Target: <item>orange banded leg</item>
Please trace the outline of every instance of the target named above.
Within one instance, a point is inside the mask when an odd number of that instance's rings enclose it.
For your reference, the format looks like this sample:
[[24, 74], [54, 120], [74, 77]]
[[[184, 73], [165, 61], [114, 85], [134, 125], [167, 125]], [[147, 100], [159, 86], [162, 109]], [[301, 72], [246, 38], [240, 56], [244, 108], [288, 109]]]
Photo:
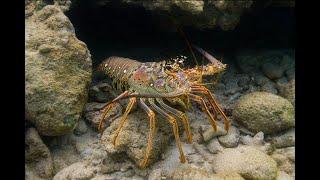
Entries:
[[103, 113], [103, 114], [99, 122], [98, 131], [99, 129], [100, 134], [102, 134], [104, 127], [105, 122], [106, 120], [105, 118], [107, 114], [114, 105], [114, 103], [115, 103], [121, 99], [125, 98], [129, 95], [129, 91], [125, 91], [109, 103], [105, 105], [106, 106], [102, 109]]
[[192, 100], [196, 101], [197, 102], [204, 108], [206, 112], [209, 117], [209, 121], [215, 132], [216, 130], [217, 132], [217, 127], [216, 122], [214, 118], [210, 112], [203, 98], [200, 96], [192, 94], [189, 94]]
[[179, 135], [179, 131], [177, 122], [175, 118], [168, 114], [155, 104], [154, 99], [150, 98], [148, 99], [150, 104], [154, 110], [166, 118], [170, 123], [172, 125], [174, 134], [179, 151], [180, 155], [180, 162], [185, 164], [186, 160], [182, 147]]
[[156, 100], [164, 110], [168, 111], [172, 114], [180, 118], [182, 121], [184, 125], [185, 130], [187, 137], [188, 144], [189, 143], [193, 142], [192, 141], [192, 134], [190, 130], [189, 120], [188, 119], [184, 113], [176, 109], [175, 109], [164, 103], [162, 99], [158, 98], [156, 98]]
[[145, 104], [144, 99], [139, 99], [139, 101], [138, 102], [140, 107], [148, 114], [150, 123], [150, 127], [148, 141], [146, 149], [146, 152], [144, 158], [139, 164], [140, 168], [145, 168], [149, 158], [152, 148], [152, 142], [155, 132], [155, 113]]
[[119, 134], [121, 131], [127, 119], [127, 117], [132, 108], [136, 101], [136, 97], [131, 97], [129, 100], [129, 102], [125, 111], [122, 117], [121, 118], [120, 123], [116, 131], [115, 130], [115, 134], [113, 138], [113, 142], [114, 146], [117, 146], [118, 144], [118, 138]]
[[209, 100], [210, 104], [211, 103], [215, 110], [217, 110], [222, 116], [223, 117], [226, 131], [228, 131], [231, 124], [230, 120], [227, 117], [220, 106], [219, 105], [210, 91], [206, 88], [202, 86], [200, 86], [196, 88], [192, 88], [192, 91], [195, 92], [201, 93], [206, 95]]

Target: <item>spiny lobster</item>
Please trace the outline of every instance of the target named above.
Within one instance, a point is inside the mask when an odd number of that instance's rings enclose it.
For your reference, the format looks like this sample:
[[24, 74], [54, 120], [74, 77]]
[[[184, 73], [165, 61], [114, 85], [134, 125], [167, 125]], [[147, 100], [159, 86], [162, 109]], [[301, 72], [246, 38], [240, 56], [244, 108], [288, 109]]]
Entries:
[[176, 118], [181, 119], [187, 136], [187, 142], [191, 144], [192, 136], [190, 129], [189, 122], [185, 114], [181, 111], [168, 105], [179, 105], [187, 109], [190, 105], [190, 99], [199, 104], [208, 116], [211, 125], [216, 132], [217, 129], [216, 120], [218, 112], [223, 117], [226, 131], [230, 126], [230, 122], [210, 91], [202, 84], [202, 76], [212, 75], [224, 71], [227, 66], [199, 47], [193, 45], [193, 47], [203, 55], [210, 63], [201, 67], [199, 66], [189, 69], [183, 69], [181, 65], [183, 60], [178, 60], [170, 64], [164, 61], [160, 62], [140, 62], [127, 58], [111, 57], [102, 62], [98, 67], [98, 71], [103, 72], [112, 79], [118, 89], [123, 89], [124, 92], [107, 104], [103, 109], [103, 113], [99, 125], [99, 130], [101, 134], [104, 129], [105, 118], [108, 112], [118, 101], [129, 98], [129, 101], [125, 111], [115, 132], [112, 143], [117, 147], [118, 141], [118, 137], [126, 121], [128, 115], [132, 108], [136, 103], [149, 115], [150, 127], [146, 151], [143, 159], [139, 164], [140, 168], [145, 168], [152, 149], [152, 141], [155, 134], [155, 115], [154, 111], [166, 118], [172, 126], [176, 142], [179, 150], [181, 163], [185, 163], [186, 159], [181, 145]]

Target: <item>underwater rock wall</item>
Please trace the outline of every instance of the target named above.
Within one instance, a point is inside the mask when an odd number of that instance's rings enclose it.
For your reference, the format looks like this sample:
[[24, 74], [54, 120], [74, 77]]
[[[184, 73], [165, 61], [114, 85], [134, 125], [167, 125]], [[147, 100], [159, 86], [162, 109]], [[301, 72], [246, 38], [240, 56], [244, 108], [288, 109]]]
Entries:
[[[26, 119], [34, 124], [41, 135], [52, 136], [64, 135], [73, 131], [81, 115], [84, 105], [87, 100], [88, 86], [91, 81], [92, 64], [90, 53], [85, 43], [77, 39], [73, 26], [69, 20], [64, 14], [60, 8], [54, 5], [48, 5], [40, 9], [36, 8], [33, 12], [28, 11], [26, 19], [25, 34], [25, 74], [26, 92], [25, 97]], [[29, 16], [31, 12], [32, 16]]]

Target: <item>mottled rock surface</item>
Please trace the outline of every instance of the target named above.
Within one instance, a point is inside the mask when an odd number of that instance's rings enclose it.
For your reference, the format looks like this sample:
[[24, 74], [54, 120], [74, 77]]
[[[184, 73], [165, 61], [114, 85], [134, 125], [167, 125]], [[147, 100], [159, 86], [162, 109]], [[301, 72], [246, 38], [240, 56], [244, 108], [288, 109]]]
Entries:
[[26, 111], [27, 120], [31, 121], [36, 127], [40, 134], [48, 136], [57, 136], [72, 132], [76, 126], [85, 103], [87, 99], [88, 87], [91, 80], [91, 56], [87, 48], [86, 44], [77, 39], [73, 26], [69, 20], [57, 6], [49, 5], [36, 12], [31, 16], [25, 19], [26, 24], [25, 29], [25, 81], [26, 85], [25, 89]]
[[38, 133], [35, 128], [31, 128], [26, 131], [25, 138], [25, 153], [26, 169], [25, 167], [26, 172], [25, 173], [26, 179], [31, 179], [36, 177], [41, 178], [47, 179], [52, 177], [53, 175], [53, 163], [51, 155], [48, 148], [43, 142], [40, 137]]
[[222, 173], [235, 172], [240, 174], [243, 178], [248, 179], [272, 180], [276, 178], [278, 174], [278, 170], [276, 162], [269, 156], [260, 151], [255, 149], [255, 148], [243, 146], [240, 146], [236, 148], [228, 148], [223, 152], [216, 157], [213, 167], [217, 173]]
[[237, 103], [233, 112], [233, 118], [238, 122], [243, 125], [251, 131], [256, 133], [260, 131], [264, 132], [265, 134], [269, 134], [276, 133], [294, 126], [295, 124], [295, 118], [294, 109], [291, 103], [287, 100], [279, 96], [270, 93], [262, 92], [254, 92], [241, 97]]
[[[125, 157], [120, 152], [124, 152], [138, 165], [145, 155], [145, 151], [148, 139], [149, 127], [149, 123], [147, 114], [143, 110], [139, 109], [139, 110], [133, 113], [129, 114], [127, 121], [123, 127], [123, 129], [119, 135], [119, 144], [116, 148], [112, 143], [112, 141], [114, 134], [114, 132], [118, 126], [121, 117], [114, 120], [108, 128], [104, 132], [101, 138], [101, 142], [103, 143], [105, 147], [107, 152], [113, 157], [120, 159]], [[170, 126], [169, 122], [164, 119], [159, 115], [156, 115], [157, 122], [156, 120], [157, 131], [155, 136], [153, 139], [153, 145], [152, 152], [149, 159], [148, 164], [150, 164], [158, 160], [160, 155], [164, 150], [168, 144], [169, 140], [173, 135], [172, 131], [172, 127]]]
[[165, 1], [161, 0], [152, 1], [138, 0], [122, 0], [122, 2], [131, 5], [138, 5], [157, 14], [163, 15], [165, 17], [169, 16], [174, 18], [176, 23], [182, 26], [191, 26], [202, 29], [205, 28], [212, 28], [219, 27], [223, 30], [233, 30], [240, 21], [241, 14], [247, 10], [251, 7], [254, 1], [250, 0], [236, 1], [229, 1], [225, 0], [217, 1], [211, 0], [207, 1], [201, 0], [169, 0]]

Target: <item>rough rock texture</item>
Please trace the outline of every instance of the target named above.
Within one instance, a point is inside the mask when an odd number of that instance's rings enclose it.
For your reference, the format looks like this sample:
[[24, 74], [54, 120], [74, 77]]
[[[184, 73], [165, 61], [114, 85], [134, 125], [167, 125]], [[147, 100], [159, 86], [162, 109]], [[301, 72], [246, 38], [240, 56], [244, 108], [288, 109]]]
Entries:
[[184, 180], [201, 179], [205, 179], [224, 180], [244, 180], [240, 175], [234, 172], [230, 173], [224, 173], [216, 174], [210, 173], [205, 170], [195, 166], [189, 165], [182, 165], [174, 171], [171, 178], [174, 180]]
[[233, 30], [240, 21], [240, 17], [242, 13], [250, 8], [253, 3], [253, 0], [234, 1], [220, 0], [221, 1], [209, 0], [166, 0], [168, 1], [160, 0], [153, 1], [139, 0], [122, 0], [122, 2], [132, 5], [133, 4], [142, 6], [146, 9], [158, 14], [165, 16], [171, 17], [175, 19], [175, 23], [179, 24], [181, 26], [191, 26], [196, 27], [201, 29], [206, 28], [212, 28], [219, 27], [224, 30]]
[[269, 134], [276, 133], [294, 126], [295, 124], [295, 118], [294, 109], [291, 103], [287, 100], [279, 96], [270, 93], [262, 92], [255, 92], [246, 95], [240, 98], [233, 112], [233, 118], [238, 122], [243, 125], [251, 131], [256, 133], [260, 131], [264, 132], [265, 134]]
[[73, 26], [69, 20], [57, 6], [49, 5], [43, 8], [39, 11], [34, 12], [32, 16], [25, 19], [26, 26], [25, 27], [25, 71], [26, 93], [25, 97], [26, 103], [26, 112], [27, 120], [31, 121], [36, 127], [40, 134], [50, 136], [56, 136], [65, 134], [71, 132], [76, 126], [85, 103], [87, 99], [87, 87], [91, 80], [91, 56], [85, 44], [76, 38]]
[[278, 84], [279, 94], [281, 96], [289, 100], [293, 105], [294, 107], [295, 105], [295, 79], [292, 80], [288, 82], [290, 83], [284, 84]]
[[283, 133], [279, 135], [274, 137], [272, 140], [272, 145], [273, 145], [277, 148], [283, 148], [288, 147], [295, 146], [295, 130], [294, 128], [289, 130], [288, 131]]
[[242, 144], [250, 146], [265, 153], [270, 155], [274, 150], [274, 146], [271, 145], [271, 143], [267, 142], [264, 141], [264, 133], [262, 132], [257, 133], [254, 137], [249, 136], [251, 135], [241, 136], [240, 141]]
[[68, 11], [71, 5], [71, 0], [54, 0], [54, 5], [58, 6], [58, 7], [64, 12]]
[[53, 180], [57, 180], [74, 179], [89, 179], [93, 177], [94, 177], [95, 173], [94, 174], [95, 169], [93, 167], [86, 164], [82, 162], [77, 162], [66, 168], [61, 171], [54, 176]]
[[271, 156], [277, 163], [280, 170], [285, 172], [290, 175], [294, 177], [295, 175], [295, 147], [287, 147], [289, 148], [284, 148], [275, 150], [273, 154]]
[[[101, 142], [105, 145], [106, 151], [112, 156], [118, 159], [125, 158], [120, 152], [125, 152], [136, 164], [140, 163], [144, 156], [149, 132], [149, 123], [147, 114], [143, 110], [139, 109], [139, 110], [133, 113], [129, 114], [127, 121], [123, 127], [123, 129], [119, 135], [119, 145], [116, 147], [113, 146], [112, 141], [114, 134], [114, 132], [118, 126], [121, 117], [114, 120], [114, 121], [104, 132], [101, 138]], [[168, 144], [170, 138], [173, 134], [169, 122], [162, 118], [158, 115], [156, 115], [157, 122], [156, 120], [157, 131], [155, 136], [153, 139], [153, 145], [152, 152], [149, 159], [148, 164], [155, 162]]]
[[25, 153], [26, 169], [25, 167], [26, 173], [26, 179], [31, 179], [34, 177], [45, 178], [51, 178], [53, 174], [53, 164], [50, 152], [46, 145], [43, 142], [40, 137], [38, 133], [35, 128], [32, 128], [28, 129], [25, 135]]
[[278, 170], [276, 162], [269, 156], [260, 151], [255, 149], [255, 148], [243, 146], [240, 146], [236, 148], [229, 148], [225, 149], [225, 151], [220, 154], [218, 154], [214, 162], [213, 167], [217, 173], [224, 173], [235, 172], [240, 174], [243, 178], [248, 179], [271, 180], [275, 179], [278, 175]]
[[240, 131], [236, 128], [232, 126], [231, 126], [229, 130], [227, 135], [218, 137], [218, 139], [221, 145], [225, 146], [223, 147], [231, 148], [236, 147], [238, 144], [240, 136]]

